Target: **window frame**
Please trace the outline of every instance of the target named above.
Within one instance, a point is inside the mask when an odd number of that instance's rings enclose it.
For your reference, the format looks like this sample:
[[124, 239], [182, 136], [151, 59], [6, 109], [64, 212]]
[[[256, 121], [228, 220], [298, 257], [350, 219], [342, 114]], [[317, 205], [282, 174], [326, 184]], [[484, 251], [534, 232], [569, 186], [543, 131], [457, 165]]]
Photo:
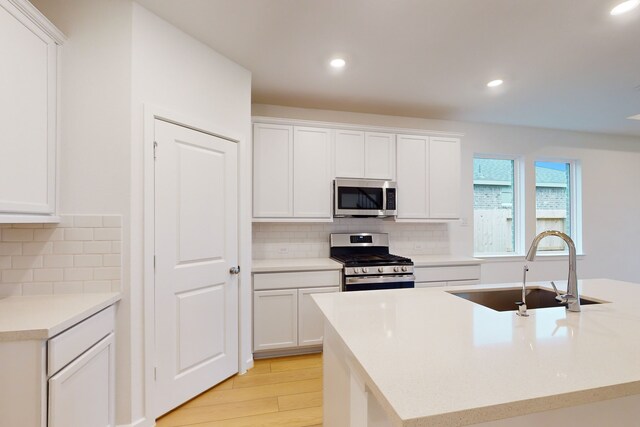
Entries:
[[[535, 166], [536, 162], [541, 162], [564, 163], [569, 164], [570, 169], [569, 173], [570, 213], [570, 237], [574, 242], [577, 254], [583, 254], [582, 229], [582, 186], [581, 163], [578, 159], [571, 159], [559, 157], [535, 157], [532, 163], [534, 180], [533, 185], [533, 192], [534, 196], [533, 205], [534, 219], [533, 223], [535, 224], [537, 220], [536, 205], [537, 207], [537, 183], [535, 177]], [[537, 254], [541, 257], [545, 257], [564, 256], [568, 255], [568, 249], [561, 251], [556, 251], [548, 253], [540, 252]], [[533, 236], [535, 237], [535, 228]]]
[[[473, 153], [473, 160], [480, 159], [508, 160], [513, 162], [513, 204], [512, 208], [514, 225], [514, 252], [475, 253], [475, 222], [474, 224], [473, 239], [474, 257], [481, 258], [496, 258], [524, 256], [525, 226], [525, 213], [524, 168], [524, 161], [522, 156], [515, 155], [488, 153]], [[472, 186], [475, 182], [472, 171]], [[475, 206], [473, 206], [474, 215], [475, 217]]]

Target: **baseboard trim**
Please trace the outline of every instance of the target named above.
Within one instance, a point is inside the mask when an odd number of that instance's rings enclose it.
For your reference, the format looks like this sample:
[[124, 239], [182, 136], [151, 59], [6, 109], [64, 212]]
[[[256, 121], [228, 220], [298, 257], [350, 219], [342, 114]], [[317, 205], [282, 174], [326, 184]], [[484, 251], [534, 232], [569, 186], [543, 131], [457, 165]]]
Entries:
[[155, 420], [150, 420], [146, 418], [142, 418], [130, 424], [117, 424], [116, 427], [153, 427], [156, 425]]
[[288, 356], [318, 353], [322, 353], [322, 344], [317, 346], [313, 346], [301, 348], [297, 348], [280, 350], [269, 350], [257, 352], [253, 353], [253, 359], [257, 360], [267, 358]]

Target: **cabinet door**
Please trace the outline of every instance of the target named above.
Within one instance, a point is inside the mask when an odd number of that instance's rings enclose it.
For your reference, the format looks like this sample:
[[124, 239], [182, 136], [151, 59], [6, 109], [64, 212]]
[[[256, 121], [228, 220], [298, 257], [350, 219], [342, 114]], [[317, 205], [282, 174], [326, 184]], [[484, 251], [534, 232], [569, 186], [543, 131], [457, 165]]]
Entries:
[[425, 136], [397, 135], [397, 167], [398, 199], [398, 218], [415, 219], [429, 218], [429, 138]]
[[58, 427], [81, 426], [102, 427], [114, 426], [115, 372], [114, 334], [112, 333], [106, 337], [55, 375], [49, 379], [49, 420], [48, 427]]
[[253, 192], [254, 204], [254, 217], [265, 218], [291, 217], [293, 213], [293, 127], [289, 126], [265, 124], [255, 124], [253, 145], [254, 159], [254, 188]]
[[460, 140], [456, 138], [431, 137], [430, 142], [429, 169], [430, 195], [430, 217], [435, 218], [450, 219], [459, 218], [460, 190]]
[[254, 291], [254, 351], [295, 347], [297, 346], [297, 289], [289, 290]]
[[365, 175], [365, 141], [364, 132], [360, 131], [342, 130], [335, 130], [335, 176], [341, 178], [363, 178]]
[[393, 134], [370, 132], [365, 132], [365, 178], [378, 179], [394, 179], [395, 151], [395, 135]]
[[0, 213], [25, 214], [52, 214], [55, 210], [55, 182], [56, 138], [57, 44], [41, 27], [28, 18], [10, 2], [2, 1], [0, 5], [0, 54], [3, 58], [2, 75], [0, 82], [0, 128], [2, 132], [0, 147]]
[[293, 216], [300, 218], [314, 218], [331, 219], [331, 133], [330, 129], [304, 127], [294, 127], [293, 170], [294, 174], [293, 187]]
[[320, 288], [298, 289], [298, 346], [304, 346], [321, 345], [323, 340], [324, 322], [323, 316], [320, 311], [311, 298], [311, 294], [335, 292], [339, 292], [339, 287], [324, 287]]

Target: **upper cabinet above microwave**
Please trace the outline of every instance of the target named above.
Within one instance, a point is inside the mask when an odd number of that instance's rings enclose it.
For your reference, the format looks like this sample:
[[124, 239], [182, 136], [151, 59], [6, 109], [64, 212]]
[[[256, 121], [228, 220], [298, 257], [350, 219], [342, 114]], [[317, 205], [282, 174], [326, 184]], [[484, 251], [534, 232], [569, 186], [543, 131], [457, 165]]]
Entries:
[[395, 176], [395, 134], [339, 129], [335, 131], [335, 176], [339, 178], [357, 178], [393, 180]]
[[0, 54], [3, 58], [2, 75], [0, 82], [0, 127], [2, 131], [0, 147], [0, 223], [26, 222], [57, 222], [56, 211], [56, 163], [58, 68], [59, 50], [65, 36], [26, 0], [1, 0], [0, 5]]

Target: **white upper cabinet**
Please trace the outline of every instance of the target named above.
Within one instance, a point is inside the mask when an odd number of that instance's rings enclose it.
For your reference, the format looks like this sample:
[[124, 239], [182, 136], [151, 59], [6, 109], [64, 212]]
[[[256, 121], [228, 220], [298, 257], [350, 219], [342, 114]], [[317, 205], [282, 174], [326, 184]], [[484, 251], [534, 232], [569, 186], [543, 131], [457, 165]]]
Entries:
[[397, 135], [397, 177], [398, 219], [424, 219], [429, 218], [429, 171], [427, 165], [429, 165], [429, 136]]
[[318, 218], [331, 219], [331, 197], [332, 185], [331, 176], [331, 130], [322, 128], [294, 127], [294, 155], [293, 166], [294, 182], [293, 187], [294, 217], [303, 218]]
[[254, 154], [254, 187], [253, 191], [254, 201], [254, 217], [277, 218], [284, 218], [293, 216], [293, 126], [262, 124], [255, 124], [253, 148]]
[[394, 179], [395, 154], [395, 135], [390, 133], [368, 132], [349, 130], [335, 130], [335, 177], [341, 178]]
[[395, 134], [372, 132], [365, 132], [365, 178], [378, 179], [394, 179], [395, 153]]
[[256, 123], [254, 127], [254, 198], [253, 217], [259, 221], [298, 220], [331, 221], [331, 158], [332, 134], [330, 129]]
[[398, 219], [418, 220], [423, 219], [459, 219], [460, 187], [460, 140], [456, 138], [432, 137], [417, 135], [398, 135], [397, 148]]
[[363, 178], [365, 175], [365, 136], [363, 131], [345, 130], [335, 130], [335, 176], [342, 178]]
[[3, 58], [2, 75], [0, 83], [0, 125], [2, 132], [0, 147], [0, 222], [56, 222], [56, 158], [58, 70], [59, 48], [65, 38], [53, 25], [28, 2], [21, 0], [0, 0], [0, 54]]
[[457, 138], [430, 137], [429, 164], [429, 174], [430, 192], [429, 201], [431, 218], [444, 219], [455, 219], [460, 217], [460, 176], [461, 172], [460, 167], [460, 140]]

